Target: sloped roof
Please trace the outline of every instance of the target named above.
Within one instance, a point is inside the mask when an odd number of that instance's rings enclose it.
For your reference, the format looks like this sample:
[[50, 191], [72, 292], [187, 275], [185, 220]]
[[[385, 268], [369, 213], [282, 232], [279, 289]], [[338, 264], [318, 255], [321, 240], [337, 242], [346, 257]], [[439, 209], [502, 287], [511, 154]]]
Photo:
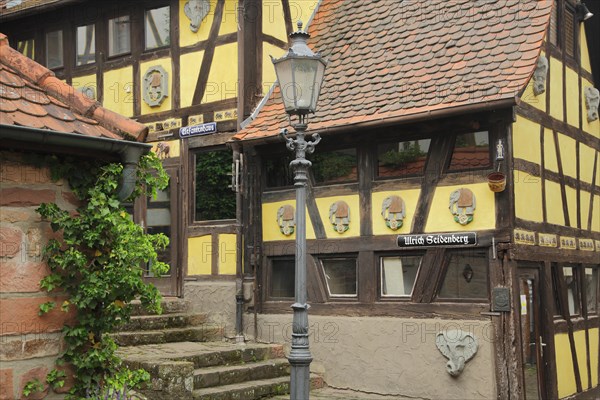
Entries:
[[145, 140], [148, 130], [146, 126], [106, 109], [54, 76], [53, 72], [23, 55], [10, 47], [6, 36], [0, 33], [0, 124], [30, 127], [65, 133], [74, 133], [87, 136], [117, 139], [131, 138], [141, 142]]
[[[329, 61], [316, 114], [310, 118], [310, 131], [325, 130], [351, 125], [390, 121], [443, 109], [515, 99], [533, 74], [550, 18], [552, 1], [524, 0], [456, 0], [400, 1], [378, 0], [323, 0], [309, 29], [311, 36], [308, 44], [314, 51], [318, 51]], [[233, 138], [240, 140], [258, 139], [277, 135], [280, 129], [289, 126], [281, 100], [281, 94], [277, 86], [254, 120]]]
[[0, 0], [0, 20], [6, 20], [15, 17], [39, 12], [66, 5], [79, 1], [81, 0]]

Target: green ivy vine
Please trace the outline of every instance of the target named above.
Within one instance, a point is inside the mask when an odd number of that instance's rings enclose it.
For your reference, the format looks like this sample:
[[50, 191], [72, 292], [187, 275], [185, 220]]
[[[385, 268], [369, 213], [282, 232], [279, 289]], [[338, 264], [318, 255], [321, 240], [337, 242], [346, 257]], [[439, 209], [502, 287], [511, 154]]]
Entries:
[[[143, 281], [143, 267], [150, 265], [151, 272], [159, 276], [168, 270], [169, 266], [157, 259], [157, 251], [166, 248], [169, 239], [161, 234], [145, 234], [141, 226], [135, 224], [117, 197], [117, 189], [123, 168], [121, 164], [116, 163], [101, 165], [95, 162], [82, 162], [78, 160], [59, 160], [56, 156], [45, 159], [50, 165], [53, 178], [66, 178], [71, 188], [82, 204], [75, 212], [62, 209], [55, 204], [43, 204], [36, 210], [50, 225], [59, 238], [50, 240], [43, 252], [51, 272], [40, 282], [41, 288], [49, 292], [64, 293], [68, 298], [61, 304], [45, 303], [40, 306], [40, 315], [58, 306], [65, 312], [76, 311], [75, 322], [62, 328], [67, 349], [57, 363], [69, 363], [74, 371], [74, 384], [68, 395], [67, 399], [100, 399], [118, 397], [149, 379], [149, 374], [143, 370], [132, 371], [126, 368], [115, 353], [117, 345], [108, 334], [130, 319], [132, 308], [129, 302], [138, 298], [146, 309], [160, 314], [161, 296], [156, 287]], [[134, 191], [127, 201], [131, 201], [141, 195], [154, 195], [168, 185], [168, 177], [154, 152], [142, 157], [138, 166]], [[55, 368], [47, 377], [46, 382], [54, 387], [62, 387], [65, 375]], [[30, 391], [36, 387], [35, 383], [26, 388]]]

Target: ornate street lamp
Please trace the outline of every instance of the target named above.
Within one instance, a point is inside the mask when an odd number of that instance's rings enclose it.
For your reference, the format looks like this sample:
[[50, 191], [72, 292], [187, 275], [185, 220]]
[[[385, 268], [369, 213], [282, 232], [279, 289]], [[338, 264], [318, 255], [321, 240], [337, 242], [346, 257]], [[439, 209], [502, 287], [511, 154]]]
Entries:
[[[308, 114], [315, 112], [326, 63], [319, 54], [313, 53], [307, 45], [307, 39], [311, 36], [302, 30], [302, 22], [298, 22], [298, 30], [290, 35], [292, 46], [284, 56], [278, 59], [272, 59], [276, 72], [286, 113], [296, 133], [296, 139], [286, 137], [287, 129], [283, 129], [281, 134], [286, 141], [287, 148], [291, 151], [295, 151], [296, 158], [290, 164], [294, 172], [294, 184], [296, 188], [296, 224], [295, 287], [295, 301], [292, 307], [294, 312], [291, 351], [288, 359], [291, 365], [290, 400], [309, 400], [310, 380], [310, 365], [312, 358], [309, 350], [307, 289], [306, 244], [306, 220], [305, 216], [306, 194], [306, 185], [308, 178], [308, 170], [312, 163], [306, 159], [306, 154], [311, 154], [320, 140], [318, 133], [313, 135], [313, 141], [307, 142], [304, 137], [308, 125]], [[297, 121], [292, 122], [293, 116], [297, 116]]]

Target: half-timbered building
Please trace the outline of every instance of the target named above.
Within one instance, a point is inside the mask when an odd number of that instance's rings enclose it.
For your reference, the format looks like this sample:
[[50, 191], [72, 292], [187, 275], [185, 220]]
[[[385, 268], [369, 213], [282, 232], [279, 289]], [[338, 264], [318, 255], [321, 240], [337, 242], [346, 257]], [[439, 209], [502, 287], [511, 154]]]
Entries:
[[577, 0], [468, 1], [212, 0], [90, 1], [82, 0], [11, 0], [2, 4], [2, 30], [18, 50], [50, 68], [60, 78], [113, 111], [138, 120], [151, 128], [148, 136], [172, 177], [168, 192], [131, 206], [137, 220], [150, 231], [169, 234], [172, 245], [162, 257], [172, 265], [170, 275], [150, 278], [164, 294], [189, 298], [196, 310], [212, 312], [213, 321], [222, 325], [225, 336], [272, 342], [290, 342], [292, 301], [294, 296], [295, 204], [289, 154], [278, 134], [288, 123], [269, 56], [279, 57], [287, 48], [293, 20], [308, 22], [311, 47], [329, 60], [317, 113], [310, 118], [309, 133], [318, 132], [323, 138], [313, 155], [307, 207], [308, 280], [313, 367], [332, 386], [409, 398], [564, 398], [597, 390], [599, 375], [598, 275], [600, 266], [600, 124], [598, 120], [598, 44], [599, 6], [587, 4], [596, 16], [587, 20], [586, 8]]
[[[468, 1], [391, 2], [322, 1], [310, 28], [310, 46], [329, 60], [316, 114], [309, 121], [309, 130], [323, 137], [313, 154], [307, 206], [308, 282], [313, 357], [330, 385], [416, 398], [565, 398], [598, 386], [598, 275], [600, 264], [600, 163], [600, 127], [595, 106], [598, 102], [585, 34], [586, 14], [583, 5], [569, 1], [472, 2]], [[244, 180], [250, 189], [244, 204], [244, 219], [245, 267], [255, 274], [256, 335], [263, 340], [283, 340], [292, 330], [280, 313], [288, 313], [294, 294], [294, 218], [295, 196], [289, 163], [292, 158], [278, 134], [289, 125], [281, 99], [281, 90], [277, 87], [233, 139], [246, 158]]]

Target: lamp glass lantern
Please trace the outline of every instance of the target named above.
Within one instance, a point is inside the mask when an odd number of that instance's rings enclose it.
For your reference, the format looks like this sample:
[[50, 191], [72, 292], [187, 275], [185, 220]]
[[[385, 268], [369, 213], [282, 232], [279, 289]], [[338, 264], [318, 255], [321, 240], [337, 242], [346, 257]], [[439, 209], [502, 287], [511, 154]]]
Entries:
[[311, 49], [307, 46], [307, 39], [311, 36], [301, 30], [302, 24], [298, 22], [298, 31], [291, 34], [292, 46], [284, 56], [278, 59], [272, 58], [280, 88], [286, 113], [290, 115], [304, 116], [310, 113], [314, 113], [316, 109], [322, 81], [323, 81], [326, 64], [325, 60], [317, 53], [313, 53]]

